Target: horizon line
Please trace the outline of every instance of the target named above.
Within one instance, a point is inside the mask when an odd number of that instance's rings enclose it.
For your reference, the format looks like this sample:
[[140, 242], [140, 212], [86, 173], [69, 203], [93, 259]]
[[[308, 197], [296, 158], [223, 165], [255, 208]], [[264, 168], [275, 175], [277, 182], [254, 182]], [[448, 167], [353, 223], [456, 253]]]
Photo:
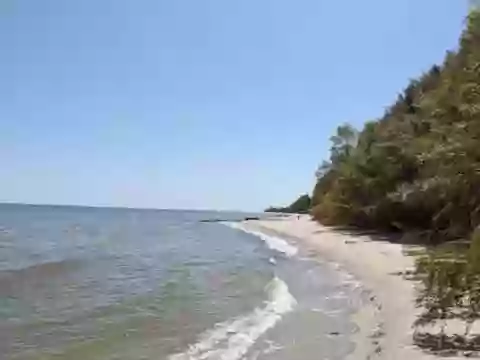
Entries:
[[137, 207], [114, 205], [96, 205], [74, 204], [59, 204], [37, 203], [20, 202], [12, 201], [6, 201], [0, 200], [0, 206], [5, 205], [22, 206], [26, 206], [65, 207], [94, 208], [92, 209], [107, 209], [130, 210], [139, 210], [162, 211], [190, 211], [199, 212], [203, 211], [220, 212], [229, 212], [252, 213], [263, 212], [261, 211], [233, 210], [221, 209], [213, 209], [209, 208], [199, 209], [172, 208], [165, 208], [143, 207]]

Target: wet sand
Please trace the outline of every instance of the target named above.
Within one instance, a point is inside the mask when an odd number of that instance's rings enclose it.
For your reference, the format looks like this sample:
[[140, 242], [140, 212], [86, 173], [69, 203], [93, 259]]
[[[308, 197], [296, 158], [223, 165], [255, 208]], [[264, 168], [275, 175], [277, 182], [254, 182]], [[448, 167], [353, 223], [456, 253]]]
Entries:
[[[364, 287], [371, 293], [369, 302], [358, 311], [353, 320], [360, 328], [354, 339], [357, 349], [350, 355], [351, 360], [374, 359], [403, 360], [422, 360], [435, 359], [439, 357], [423, 352], [412, 344], [412, 335], [414, 330], [412, 326], [418, 311], [414, 304], [415, 282], [405, 279], [402, 274], [414, 267], [414, 258], [407, 255], [405, 246], [375, 239], [368, 236], [354, 235], [329, 228], [312, 221], [306, 216], [293, 216], [266, 220], [245, 222], [245, 226], [256, 231], [266, 230], [285, 235], [296, 240], [300, 246], [317, 256], [339, 264], [361, 281]], [[449, 359], [460, 359], [463, 357], [449, 357]]]

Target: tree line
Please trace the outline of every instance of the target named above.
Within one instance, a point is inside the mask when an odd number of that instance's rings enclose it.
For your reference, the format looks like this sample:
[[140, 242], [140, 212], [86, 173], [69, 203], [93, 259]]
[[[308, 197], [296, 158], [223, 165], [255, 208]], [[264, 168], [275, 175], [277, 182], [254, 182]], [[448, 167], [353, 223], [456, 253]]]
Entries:
[[[466, 27], [460, 38], [458, 50], [446, 52], [443, 63], [433, 66], [418, 78], [411, 81], [394, 102], [378, 120], [367, 122], [362, 129], [358, 130], [347, 124], [338, 127], [331, 139], [330, 159], [317, 168], [317, 179], [311, 199], [311, 215], [318, 221], [326, 225], [348, 225], [358, 227], [400, 232], [413, 241], [427, 245], [428, 253], [417, 259], [415, 275], [423, 285], [418, 293], [417, 302], [422, 311], [414, 325], [440, 323], [440, 333], [434, 334], [415, 332], [415, 343], [435, 351], [447, 348], [480, 351], [480, 336], [468, 338], [472, 325], [480, 316], [480, 11], [473, 8], [466, 20]], [[445, 332], [447, 322], [453, 318], [465, 321], [465, 334], [448, 337]], [[456, 242], [465, 245], [452, 247]]]
[[308, 194], [304, 194], [298, 197], [293, 203], [285, 207], [270, 207], [265, 210], [265, 212], [288, 213], [307, 213], [310, 211], [311, 207], [311, 198]]
[[317, 180], [312, 197], [312, 216], [320, 222], [331, 225], [349, 225], [379, 229], [394, 230], [415, 234], [418, 240], [432, 244], [469, 237], [480, 222], [480, 12], [474, 9], [468, 17], [466, 27], [461, 36], [458, 51], [448, 51], [442, 64], [433, 66], [417, 79], [411, 81], [381, 118], [366, 123], [362, 130], [358, 130], [347, 124], [338, 127], [335, 135], [331, 137], [330, 158], [317, 169]]

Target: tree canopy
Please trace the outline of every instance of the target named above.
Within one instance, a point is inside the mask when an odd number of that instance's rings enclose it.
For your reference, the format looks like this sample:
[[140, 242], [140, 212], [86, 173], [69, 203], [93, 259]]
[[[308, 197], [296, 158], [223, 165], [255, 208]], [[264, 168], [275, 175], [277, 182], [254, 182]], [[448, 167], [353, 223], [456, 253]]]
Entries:
[[466, 27], [460, 39], [458, 51], [448, 51], [442, 64], [433, 66], [418, 78], [410, 82], [381, 118], [368, 123], [359, 131], [348, 125], [341, 125], [331, 140], [332, 144], [329, 161], [324, 162], [317, 170], [317, 180], [312, 197], [312, 216], [323, 223], [334, 225], [350, 225], [421, 233], [424, 240], [433, 243], [468, 237], [480, 223], [480, 11], [472, 10], [467, 20]]
[[293, 203], [286, 207], [271, 207], [266, 209], [265, 212], [272, 212], [295, 213], [306, 213], [310, 210], [311, 204], [311, 199], [309, 195], [307, 194], [303, 194], [305, 195], [302, 195], [296, 200]]

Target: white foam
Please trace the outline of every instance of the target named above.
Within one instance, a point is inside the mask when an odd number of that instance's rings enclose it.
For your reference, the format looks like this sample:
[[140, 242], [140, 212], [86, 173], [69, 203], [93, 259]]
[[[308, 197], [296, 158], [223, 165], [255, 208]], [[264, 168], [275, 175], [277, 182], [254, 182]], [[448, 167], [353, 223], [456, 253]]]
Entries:
[[268, 295], [268, 300], [263, 308], [258, 308], [248, 314], [217, 325], [212, 329], [205, 332], [196, 344], [190, 346], [185, 352], [170, 356], [168, 360], [236, 360], [242, 358], [259, 337], [276, 324], [281, 319], [283, 315], [291, 311], [296, 304], [295, 298], [291, 295], [285, 282], [276, 277], [270, 281], [266, 288]]
[[247, 229], [239, 223], [229, 222], [223, 224], [231, 227], [245, 232], [258, 237], [264, 241], [270, 249], [278, 251], [284, 254], [289, 257], [296, 255], [298, 252], [298, 248], [290, 244], [285, 240], [275, 236], [267, 235], [263, 233], [253, 230]]
[[266, 342], [268, 346], [263, 352], [265, 354], [271, 354], [278, 351], [279, 350], [283, 349], [283, 346], [280, 345], [270, 340], [267, 340]]

